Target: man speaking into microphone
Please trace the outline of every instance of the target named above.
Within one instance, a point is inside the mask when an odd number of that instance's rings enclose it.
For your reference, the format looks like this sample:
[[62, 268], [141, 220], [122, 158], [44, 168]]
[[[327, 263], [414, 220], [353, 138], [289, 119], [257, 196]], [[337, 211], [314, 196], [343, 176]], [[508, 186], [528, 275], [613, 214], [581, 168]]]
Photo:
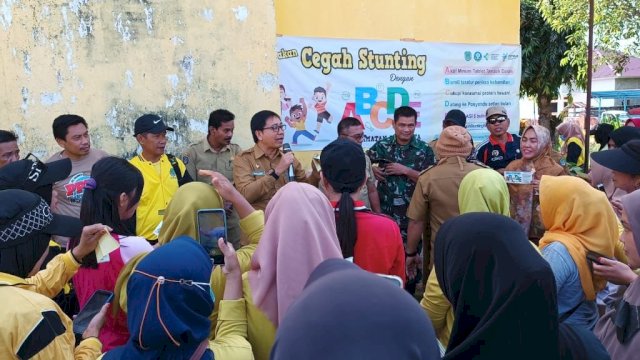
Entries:
[[305, 182], [317, 187], [319, 180], [319, 174], [314, 170], [308, 176], [299, 161], [294, 156], [288, 143], [283, 145], [285, 126], [277, 113], [267, 110], [263, 110], [253, 115], [250, 125], [253, 138], [255, 145], [251, 148], [242, 152], [234, 158], [233, 171], [234, 183], [238, 190], [255, 209], [264, 210], [270, 200], [280, 188], [290, 181]]

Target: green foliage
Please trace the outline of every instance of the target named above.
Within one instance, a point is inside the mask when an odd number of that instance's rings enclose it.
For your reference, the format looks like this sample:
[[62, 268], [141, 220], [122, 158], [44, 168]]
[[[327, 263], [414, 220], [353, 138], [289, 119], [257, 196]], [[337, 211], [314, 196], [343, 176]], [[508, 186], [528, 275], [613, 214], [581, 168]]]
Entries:
[[565, 38], [572, 33], [565, 30], [556, 31], [546, 22], [537, 8], [535, 0], [521, 0], [521, 13], [520, 36], [522, 51], [522, 77], [520, 89], [521, 95], [531, 96], [537, 98], [542, 95], [551, 98], [557, 97], [560, 86], [564, 84], [570, 85], [578, 69], [570, 64], [560, 64], [566, 53], [571, 47]]
[[[595, 65], [607, 63], [612, 65], [617, 72], [621, 72], [628, 60], [630, 55], [638, 54], [640, 50], [640, 0], [594, 0], [595, 4], [594, 19], [594, 48], [599, 50], [597, 56], [594, 55]], [[538, 0], [537, 6], [544, 18], [551, 26], [556, 31], [567, 34], [566, 40], [569, 46], [562, 60], [562, 64], [577, 68], [576, 79], [578, 85], [583, 88], [586, 83], [587, 67], [588, 0]]]

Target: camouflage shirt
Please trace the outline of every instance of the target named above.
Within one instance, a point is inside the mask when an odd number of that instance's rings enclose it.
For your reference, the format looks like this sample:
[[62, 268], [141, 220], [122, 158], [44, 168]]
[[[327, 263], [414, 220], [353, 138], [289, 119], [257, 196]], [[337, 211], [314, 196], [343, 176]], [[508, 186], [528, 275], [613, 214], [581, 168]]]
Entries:
[[[379, 160], [385, 160], [398, 163], [417, 171], [421, 171], [434, 164], [435, 160], [433, 150], [415, 134], [411, 141], [406, 145], [398, 145], [395, 135], [384, 138], [376, 143], [369, 149], [369, 155], [372, 161]], [[381, 209], [383, 213], [393, 217], [400, 227], [403, 239], [406, 243], [406, 233], [408, 225], [408, 220], [406, 213], [416, 185], [412, 180], [405, 176], [390, 176], [388, 175], [385, 182], [378, 182], [377, 188], [380, 200]]]

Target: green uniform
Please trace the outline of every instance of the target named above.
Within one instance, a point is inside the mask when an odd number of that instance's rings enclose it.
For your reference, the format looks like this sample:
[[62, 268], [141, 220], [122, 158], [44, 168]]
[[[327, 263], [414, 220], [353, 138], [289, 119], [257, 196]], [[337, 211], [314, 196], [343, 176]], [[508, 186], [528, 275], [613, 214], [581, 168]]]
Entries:
[[[376, 143], [369, 149], [369, 155], [373, 161], [380, 159], [398, 163], [417, 171], [421, 171], [434, 164], [435, 160], [433, 150], [415, 134], [407, 145], [398, 145], [395, 135], [384, 138]], [[408, 219], [406, 213], [414, 191], [416, 183], [405, 176], [392, 176], [388, 175], [385, 181], [378, 182], [377, 188], [380, 200], [381, 209], [383, 213], [392, 217], [399, 225], [404, 242], [406, 242]]]

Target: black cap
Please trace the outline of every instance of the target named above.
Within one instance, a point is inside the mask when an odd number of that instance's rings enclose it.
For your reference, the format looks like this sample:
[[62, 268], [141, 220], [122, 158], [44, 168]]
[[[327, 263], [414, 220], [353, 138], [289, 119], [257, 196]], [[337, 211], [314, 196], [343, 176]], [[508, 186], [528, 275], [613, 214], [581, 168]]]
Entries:
[[632, 140], [636, 140], [640, 139], [640, 128], [633, 127], [629, 126], [624, 126], [612, 131], [609, 135], [609, 138], [615, 143], [617, 147], [621, 147], [626, 143]]
[[366, 163], [364, 151], [360, 145], [350, 140], [342, 139], [337, 139], [325, 147], [322, 151], [320, 157], [320, 162], [323, 175], [328, 181], [335, 191], [341, 193], [345, 192], [354, 193], [363, 183], [366, 177]]
[[22, 190], [14, 189], [0, 191], [0, 232], [0, 249], [15, 246], [32, 238], [33, 235], [44, 233], [45, 234], [71, 237], [80, 236], [82, 229], [82, 224], [79, 219], [67, 216], [53, 214], [48, 204], [42, 198], [35, 194]]
[[448, 112], [445, 116], [444, 121], [443, 119], [443, 124], [448, 121], [452, 122], [456, 125], [463, 127], [467, 126], [466, 125], [466, 116], [464, 112], [458, 109], [453, 109]]
[[8, 164], [0, 169], [0, 190], [11, 189], [20, 189], [31, 192], [35, 192], [38, 188], [49, 185], [67, 178], [71, 172], [72, 168], [72, 164], [70, 158], [59, 160], [45, 164], [38, 160], [33, 160], [28, 158]]
[[594, 153], [591, 155], [594, 161], [607, 168], [620, 172], [633, 175], [640, 175], [640, 140], [633, 140], [628, 142], [619, 148]]
[[148, 133], [156, 134], [161, 133], [165, 131], [174, 131], [173, 127], [168, 127], [164, 122], [158, 115], [152, 114], [145, 114], [140, 117], [135, 121], [134, 130], [134, 136], [141, 134]]

